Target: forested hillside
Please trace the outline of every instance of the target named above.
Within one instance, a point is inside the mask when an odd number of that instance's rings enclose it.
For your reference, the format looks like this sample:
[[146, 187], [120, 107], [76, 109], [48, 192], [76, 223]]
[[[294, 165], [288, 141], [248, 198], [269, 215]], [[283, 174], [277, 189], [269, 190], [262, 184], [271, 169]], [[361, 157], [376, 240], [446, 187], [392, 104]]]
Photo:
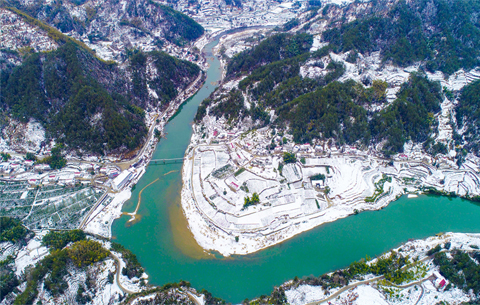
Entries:
[[63, 2], [8, 0], [3, 5], [16, 8], [40, 20], [64, 33], [70, 33], [77, 37], [87, 35], [90, 42], [101, 41], [118, 41], [121, 36], [125, 39], [148, 37], [160, 45], [166, 41], [180, 46], [198, 38], [204, 33], [204, 29], [191, 18], [167, 6], [148, 0], [122, 2], [118, 1], [110, 1], [90, 2], [82, 0], [62, 1]]
[[[179, 60], [163, 52], [158, 51], [154, 51], [146, 53], [139, 50], [135, 50], [129, 53], [129, 66], [128, 70], [131, 74], [132, 82], [132, 96], [136, 101], [136, 103], [143, 107], [147, 106], [150, 99], [152, 104], [162, 105], [166, 106], [170, 101], [176, 97], [178, 93], [178, 89], [184, 89], [197, 77], [200, 72], [200, 68], [196, 65], [190, 62]], [[157, 72], [154, 77], [148, 74], [147, 69], [148, 63], [151, 63], [155, 68]], [[153, 100], [148, 91], [147, 84], [150, 89], [154, 91], [157, 96]]]
[[[331, 5], [324, 6], [321, 10], [313, 9], [303, 17], [294, 20], [297, 33], [281, 32], [293, 29], [288, 22], [283, 28], [279, 27], [269, 36], [257, 45], [228, 59], [227, 82], [242, 77], [238, 85], [231, 90], [220, 89], [201, 104], [195, 120], [199, 123], [207, 113], [219, 117], [224, 116], [231, 127], [234, 121], [251, 120], [251, 129], [268, 125], [292, 134], [295, 142], [300, 143], [333, 140], [338, 144], [351, 144], [366, 147], [379, 144], [378, 148], [387, 156], [403, 151], [404, 144], [409, 141], [422, 144], [425, 151], [433, 155], [447, 152], [448, 148], [442, 143], [437, 143], [439, 116], [445, 92], [449, 93], [449, 98], [452, 102], [455, 96], [438, 83], [427, 78], [426, 72], [442, 71], [446, 77], [461, 69], [467, 70], [480, 66], [480, 25], [477, 14], [480, 10], [480, 1], [415, 0], [411, 1], [375, 1], [364, 4], [355, 3], [342, 7]], [[461, 135], [454, 131], [457, 142], [478, 152], [478, 93], [480, 86], [478, 82], [463, 89], [457, 108], [458, 130], [466, 125], [463, 144]], [[403, 78], [403, 84], [385, 80], [385, 72], [378, 73], [374, 71], [395, 71], [400, 75], [408, 71], [398, 72], [408, 66], [410, 75]], [[320, 42], [320, 46], [311, 51], [314, 35]], [[274, 110], [274, 117], [269, 116], [270, 110]], [[380, 79], [375, 79], [375, 75], [383, 74]], [[387, 88], [391, 92], [387, 101]], [[298, 27], [303, 22], [304, 26]]]
[[[291, 35], [277, 34], [266, 39], [257, 46], [232, 58], [227, 70], [230, 77], [244, 73], [248, 73], [247, 77], [240, 81], [238, 88], [226, 93], [219, 94], [214, 98], [206, 99], [200, 107], [196, 119], [198, 123], [206, 113], [206, 108], [211, 105], [209, 113], [218, 117], [225, 116], [229, 123], [249, 117], [261, 126], [269, 124], [282, 130], [288, 128], [295, 141], [300, 143], [311, 142], [316, 139], [324, 140], [333, 139], [340, 144], [360, 144], [368, 146], [372, 143], [384, 142], [383, 152], [387, 155], [402, 151], [404, 143], [409, 140], [422, 143], [428, 140], [437, 125], [433, 115], [439, 111], [443, 95], [440, 85], [429, 80], [421, 74], [412, 74], [409, 81], [401, 87], [396, 100], [378, 112], [367, 112], [368, 106], [386, 104], [387, 82], [375, 81], [367, 88], [362, 83], [351, 80], [342, 83], [337, 81], [345, 72], [344, 63], [331, 60], [325, 68], [321, 59], [327, 57], [332, 48], [330, 45], [312, 53], [308, 52], [312, 36], [304, 34]], [[316, 65], [322, 66], [327, 73], [314, 79], [300, 77], [300, 67], [308, 61], [316, 61]], [[246, 108], [242, 91], [250, 96], [256, 103], [248, 109]], [[277, 117], [272, 123], [266, 111], [273, 108]], [[291, 52], [285, 50], [296, 50]]]
[[[71, 149], [79, 149], [100, 154], [113, 152], [120, 153], [134, 149], [140, 145], [144, 139], [147, 131], [144, 122], [144, 108], [155, 106], [165, 107], [177, 94], [177, 88], [184, 88], [197, 77], [200, 71], [197, 66], [188, 62], [178, 60], [161, 52], [154, 52], [150, 54], [137, 54], [129, 60], [133, 76], [133, 84], [130, 80], [127, 73], [114, 64], [101, 61], [88, 52], [72, 42], [68, 42], [54, 51], [46, 53], [34, 53], [28, 56], [21, 65], [3, 73], [1, 78], [2, 94], [1, 99], [2, 111], [21, 121], [27, 122], [31, 117], [41, 122], [45, 127], [48, 133]], [[158, 70], [155, 77], [146, 77], [145, 72], [145, 61], [150, 56]], [[151, 97], [146, 90], [146, 81], [149, 81], [159, 97]], [[144, 58], [142, 71], [137, 73], [133, 67], [138, 66], [138, 56]], [[139, 73], [144, 77], [136, 76]]]
[[363, 54], [375, 51], [380, 51], [384, 61], [391, 61], [395, 64], [405, 66], [418, 61], [426, 61], [426, 68], [430, 71], [441, 71], [449, 75], [461, 68], [470, 69], [480, 64], [480, 25], [477, 14], [480, 10], [480, 1], [460, 0], [456, 1], [432, 0], [430, 1], [401, 1], [390, 11], [386, 15], [380, 14], [374, 14], [326, 31], [323, 35], [324, 40], [336, 47], [336, 51], [346, 51], [355, 50]]
[[240, 53], [231, 60], [227, 68], [227, 77], [233, 77], [237, 76], [241, 73], [251, 72], [256, 68], [269, 63], [294, 57], [304, 53], [308, 52], [312, 44], [313, 40], [312, 35], [303, 34], [299, 35], [279, 34], [270, 37], [261, 42], [258, 46]]
[[477, 155], [480, 151], [480, 81], [477, 81], [463, 88], [460, 97], [460, 102], [456, 108], [456, 116], [458, 127], [466, 129], [464, 136], [467, 143], [465, 147], [477, 153]]

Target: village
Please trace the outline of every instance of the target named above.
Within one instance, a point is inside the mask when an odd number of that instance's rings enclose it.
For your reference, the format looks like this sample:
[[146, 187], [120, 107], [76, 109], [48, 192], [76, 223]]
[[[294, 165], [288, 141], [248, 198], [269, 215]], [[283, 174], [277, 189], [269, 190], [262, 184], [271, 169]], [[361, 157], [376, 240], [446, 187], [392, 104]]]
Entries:
[[216, 0], [210, 0], [190, 1], [182, 0], [175, 2], [174, 8], [187, 14], [201, 24], [206, 29], [208, 34], [225, 31], [230, 29], [259, 26], [276, 25], [282, 24], [286, 21], [294, 18], [299, 11], [307, 5], [307, 1], [287, 1], [279, 2], [271, 0], [266, 1], [242, 0], [240, 6], [235, 6], [233, 1], [228, 5], [226, 1]]
[[[380, 209], [404, 194], [415, 196], [425, 188], [433, 188], [440, 191], [453, 192], [463, 196], [480, 194], [478, 169], [479, 159], [469, 154], [466, 161], [460, 170], [453, 170], [454, 163], [447, 158], [438, 160], [438, 167], [433, 165], [436, 160], [422, 152], [421, 147], [411, 145], [410, 150], [396, 156], [392, 162], [376, 156], [373, 152], [359, 150], [353, 146], [338, 147], [325, 143], [296, 145], [286, 136], [277, 136], [269, 127], [245, 132], [235, 129], [230, 130], [220, 129], [223, 122], [212, 119], [211, 125], [198, 126], [183, 170], [184, 188], [182, 195], [184, 209], [192, 231], [198, 243], [205, 249], [218, 251], [224, 255], [251, 253], [282, 241], [319, 225], [363, 211]], [[286, 143], [269, 150], [272, 141]], [[295, 160], [287, 161], [286, 156], [295, 156]], [[205, 141], [202, 135], [211, 134]]]
[[[464, 196], [478, 196], [480, 192], [480, 158], [468, 153], [460, 168], [456, 163], [457, 152], [451, 141], [453, 132], [451, 124], [457, 100], [444, 98], [440, 112], [435, 116], [439, 126], [433, 137], [448, 148], [448, 153], [435, 156], [428, 155], [420, 144], [406, 143], [402, 152], [386, 160], [381, 152], [381, 143], [367, 147], [342, 145], [326, 140], [317, 140], [304, 144], [295, 143], [288, 130], [278, 130], [268, 127], [256, 128], [255, 123], [247, 120], [241, 124], [233, 124], [222, 117], [218, 118], [207, 113], [203, 120], [194, 125], [194, 134], [187, 152], [183, 170], [182, 206], [196, 240], [204, 249], [218, 251], [223, 255], [248, 254], [281, 242], [295, 235], [325, 223], [367, 210], [378, 210], [403, 195], [416, 196], [427, 189]], [[349, 52], [337, 54], [332, 52], [320, 59], [324, 65], [315, 64], [317, 60], [310, 60], [300, 67], [300, 76], [315, 78], [327, 73], [326, 67], [330, 61], [341, 62], [345, 67], [345, 72], [338, 81], [352, 79], [360, 83], [365, 78], [387, 82], [386, 97], [387, 103], [372, 106], [381, 109], [394, 101], [402, 85], [407, 82], [411, 73], [418, 70], [418, 64], [403, 68], [381, 63], [379, 52], [362, 57], [353, 64], [346, 61]], [[264, 33], [265, 29], [252, 29], [242, 32], [224, 35], [214, 50], [223, 56], [222, 61], [225, 75], [225, 61], [249, 46]], [[468, 71], [460, 70], [447, 77], [440, 72], [427, 74], [428, 79], [440, 82], [442, 88], [456, 92], [468, 84], [480, 78], [480, 70], [475, 69]], [[217, 96], [238, 86], [243, 77], [223, 83], [216, 92]], [[310, 52], [314, 52], [323, 46], [320, 35], [314, 35], [314, 41]], [[244, 97], [247, 110], [252, 102], [247, 93]], [[272, 121], [276, 113], [268, 110]], [[294, 159], [288, 160], [284, 157], [293, 155]]]

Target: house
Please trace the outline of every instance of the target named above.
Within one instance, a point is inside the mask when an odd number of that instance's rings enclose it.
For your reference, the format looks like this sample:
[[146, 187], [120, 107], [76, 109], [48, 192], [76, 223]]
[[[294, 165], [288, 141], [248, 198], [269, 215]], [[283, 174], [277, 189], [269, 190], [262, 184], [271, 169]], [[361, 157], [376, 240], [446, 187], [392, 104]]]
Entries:
[[10, 164], [6, 162], [2, 163], [0, 165], [0, 170], [1, 172], [5, 172], [10, 171]]
[[433, 280], [432, 281], [434, 285], [439, 291], [443, 291], [448, 284], [449, 283], [439, 272], [435, 271], [434, 273], [433, 271], [433, 277], [432, 275]]
[[325, 184], [325, 181], [323, 180], [313, 180], [311, 181], [313, 185], [317, 188], [323, 188]]
[[34, 170], [38, 172], [48, 171], [50, 170], [50, 166], [47, 164], [38, 164], [34, 166]]
[[109, 174], [109, 178], [112, 179], [116, 178], [120, 173], [119, 171], [111, 171]]
[[63, 183], [66, 185], [72, 186], [75, 185], [76, 180], [74, 179], [76, 178], [69, 178], [71, 179], [67, 179], [63, 180]]

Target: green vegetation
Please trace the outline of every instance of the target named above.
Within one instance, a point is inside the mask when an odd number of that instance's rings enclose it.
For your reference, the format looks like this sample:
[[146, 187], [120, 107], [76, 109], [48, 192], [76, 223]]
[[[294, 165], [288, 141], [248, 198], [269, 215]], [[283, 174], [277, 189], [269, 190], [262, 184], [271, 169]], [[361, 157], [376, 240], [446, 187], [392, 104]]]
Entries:
[[180, 46], [184, 46], [187, 42], [192, 41], [198, 38], [204, 34], [204, 30], [203, 27], [188, 16], [171, 8], [171, 7], [158, 3], [159, 2], [150, 1], [150, 3], [156, 6], [161, 9], [166, 22], [161, 24], [167, 24], [167, 28], [165, 32], [165, 39]]
[[441, 274], [454, 285], [461, 289], [468, 294], [471, 289], [476, 296], [480, 295], [480, 266], [477, 262], [480, 260], [480, 253], [477, 252], [469, 254], [459, 250], [451, 251], [452, 259], [448, 258], [445, 252], [436, 253], [433, 261], [435, 265], [439, 266]]
[[14, 291], [16, 287], [21, 283], [15, 274], [14, 270], [15, 266], [15, 260], [12, 256], [8, 256], [5, 261], [0, 261], [0, 302], [10, 293]]
[[446, 154], [448, 153], [448, 149], [446, 145], [444, 143], [438, 142], [434, 144], [433, 145], [431, 144], [435, 142], [434, 141], [432, 138], [426, 138], [428, 139], [424, 142], [423, 147], [425, 150], [426, 151], [433, 156], [435, 156], [438, 154]]
[[[74, 44], [69, 42], [49, 53], [33, 54], [24, 61], [21, 66], [16, 67], [7, 77], [1, 78], [4, 82], [2, 98], [2, 102], [15, 118], [25, 121], [32, 117], [43, 123], [49, 133], [57, 138], [57, 142], [63, 142], [70, 148], [80, 148], [98, 153], [102, 153], [117, 150], [134, 149], [140, 145], [146, 133], [146, 128], [143, 122], [143, 116], [135, 112], [123, 96], [117, 93], [111, 94], [107, 91], [121, 85], [111, 79], [118, 72], [115, 67], [104, 64], [79, 48]], [[103, 80], [104, 84], [95, 79]]]
[[257, 46], [240, 53], [233, 57], [227, 68], [227, 78], [235, 77], [245, 72], [250, 72], [263, 65], [282, 60], [295, 57], [308, 52], [313, 42], [313, 38], [311, 35], [305, 34], [292, 35], [283, 33], [274, 35], [264, 40]]
[[[458, 195], [454, 192], [453, 191], [451, 192], [437, 190], [436, 188], [432, 187], [423, 187], [421, 191], [425, 194], [438, 196], [442, 196], [454, 198], [458, 197]], [[472, 200], [470, 197], [466, 196], [464, 197], [467, 199]]]
[[[352, 80], [341, 83], [337, 81], [345, 71], [344, 65], [334, 61], [329, 62], [326, 75], [313, 79], [299, 77], [300, 67], [309, 60], [309, 64], [323, 66], [323, 61], [314, 61], [329, 55], [330, 51], [350, 51], [350, 61], [355, 61], [357, 52], [376, 51], [370, 46], [376, 42], [376, 31], [385, 30], [389, 40], [379, 47], [391, 46], [403, 32], [400, 28], [409, 25], [416, 16], [410, 14], [403, 4], [398, 5], [388, 17], [371, 17], [329, 31], [326, 37], [332, 43], [310, 54], [306, 47], [310, 45], [311, 36], [304, 34], [278, 34], [267, 38], [258, 45], [235, 56], [228, 64], [227, 77], [232, 78], [247, 74], [236, 89], [221, 95], [216, 99], [210, 98], [203, 101], [197, 113], [196, 120], [200, 121], [206, 113], [206, 108], [211, 104], [210, 113], [218, 117], [224, 116], [230, 123], [250, 116], [258, 128], [268, 124], [283, 131], [288, 127], [295, 143], [306, 143], [318, 139], [324, 140], [331, 139], [340, 145], [369, 145], [383, 142], [382, 151], [387, 157], [402, 151], [405, 143], [410, 140], [416, 143], [424, 144], [425, 149], [432, 154], [444, 153], [449, 149], [440, 143], [432, 143], [431, 137], [437, 126], [435, 115], [440, 109], [440, 104], [443, 99], [443, 92], [439, 83], [430, 81], [421, 73], [412, 73], [408, 82], [402, 85], [395, 101], [377, 112], [367, 112], [366, 106], [386, 104], [387, 83], [379, 80], [365, 82], [368, 88]], [[249, 94], [253, 101], [251, 109], [246, 109], [244, 102], [244, 94]], [[389, 58], [402, 58], [406, 57], [389, 48]], [[266, 111], [273, 109], [278, 116], [272, 123]], [[388, 27], [394, 17], [397, 23], [392, 30], [380, 26]], [[295, 52], [287, 52], [290, 45], [296, 45]], [[409, 33], [408, 40], [416, 35], [414, 31]], [[472, 146], [480, 141], [470, 141]], [[415, 49], [419, 52], [423, 52], [420, 47]], [[400, 64], [408, 64], [408, 59]], [[416, 52], [408, 51], [410, 56]], [[373, 32], [368, 31], [373, 25]], [[273, 148], [274, 142], [268, 147]]]
[[226, 165], [218, 169], [217, 169], [211, 173], [212, 176], [218, 179], [222, 179], [232, 174], [233, 170], [233, 168], [230, 164], [226, 164]]
[[413, 141], [422, 143], [426, 141], [431, 133], [433, 128], [437, 123], [433, 115], [440, 110], [440, 104], [443, 98], [440, 84], [437, 82], [432, 82], [422, 75], [416, 74], [411, 74], [408, 82], [403, 84], [397, 96], [398, 98], [386, 108], [375, 115], [370, 123], [373, 137], [378, 141], [386, 139], [387, 143], [384, 145], [383, 150], [386, 155], [402, 151], [404, 144], [408, 138]]
[[234, 89], [229, 92], [225, 95], [220, 97], [219, 100], [222, 100], [218, 104], [211, 108], [210, 113], [219, 117], [223, 115], [230, 123], [235, 120], [244, 117], [247, 113], [244, 103], [244, 98], [241, 91]]
[[36, 161], [37, 159], [37, 157], [35, 156], [36, 155], [30, 152], [27, 152], [25, 157], [25, 161], [26, 160]]
[[[197, 77], [200, 72], [200, 68], [196, 65], [190, 62], [178, 59], [171, 56], [164, 52], [154, 51], [146, 53], [139, 50], [130, 50], [126, 52], [129, 57], [129, 69], [132, 73], [132, 82], [133, 88], [131, 98], [135, 99], [135, 104], [146, 107], [150, 98], [147, 88], [147, 84], [158, 95], [158, 100], [152, 102], [155, 104], [159, 103], [165, 108], [178, 94], [177, 88], [184, 89]], [[157, 70], [157, 72], [154, 79], [148, 81], [147, 66], [147, 60], [151, 61]], [[142, 113], [143, 117], [143, 109], [139, 109]]]
[[82, 240], [74, 243], [68, 250], [70, 259], [71, 259], [74, 265], [80, 268], [83, 267], [88, 266], [96, 262], [100, 261], [104, 259], [109, 255], [109, 251], [103, 248], [101, 244], [95, 241], [87, 240]]
[[60, 145], [56, 145], [51, 151], [51, 156], [46, 157], [38, 162], [42, 163], [49, 164], [52, 170], [53, 169], [60, 169], [66, 166], [67, 161], [64, 157], [61, 152], [62, 146]]
[[298, 160], [297, 159], [295, 155], [296, 154], [285, 152], [283, 154], [283, 161], [285, 164], [294, 163]]
[[245, 191], [243, 192], [249, 193], [249, 189], [245, 180], [244, 183], [240, 186], [240, 190]]
[[[228, 77], [236, 77], [242, 74], [250, 74], [239, 83], [239, 90], [234, 90], [222, 95], [214, 101], [207, 99], [203, 101], [198, 110], [196, 117], [197, 122], [201, 120], [206, 112], [206, 107], [214, 102], [215, 106], [211, 108], [211, 113], [219, 117], [223, 115], [231, 122], [250, 116], [260, 127], [270, 123], [270, 117], [266, 111], [268, 107], [276, 109], [296, 98], [314, 90], [340, 77], [344, 72], [343, 64], [333, 62], [327, 67], [330, 71], [324, 78], [314, 79], [299, 77], [300, 67], [310, 56], [309, 49], [312, 42], [312, 35], [300, 34], [295, 35], [285, 34], [278, 34], [267, 38], [254, 48], [245, 51], [232, 58], [228, 66]], [[248, 111], [244, 105], [244, 98], [241, 91], [248, 92], [257, 102]]]
[[427, 255], [430, 256], [440, 251], [441, 251], [441, 247], [442, 246], [438, 245], [437, 246], [427, 251]]
[[459, 103], [456, 107], [456, 115], [457, 123], [459, 128], [466, 126], [466, 130], [463, 135], [467, 142], [464, 148], [477, 154], [480, 154], [480, 85], [480, 81], [478, 80], [462, 88], [460, 96]]
[[287, 22], [283, 25], [283, 29], [284, 31], [288, 31], [296, 27], [300, 24], [300, 21], [296, 18], [294, 18]]
[[469, 69], [479, 65], [479, 59], [480, 27], [473, 14], [480, 9], [480, 2], [476, 0], [472, 1], [466, 0], [455, 1], [435, 0], [431, 2], [421, 1], [415, 1], [408, 3], [401, 1], [385, 16], [381, 14], [368, 16], [326, 31], [323, 35], [324, 39], [334, 45], [337, 51], [344, 51], [357, 50], [363, 54], [380, 50], [384, 61], [391, 61], [395, 64], [405, 66], [417, 61], [427, 61], [426, 66], [430, 71], [439, 70], [447, 74], [451, 74], [461, 68]]
[[[65, 43], [73, 43], [89, 53], [94, 56], [96, 56], [94, 51], [90, 49], [87, 45], [82, 42], [75, 39], [69, 36], [64, 34], [55, 28], [44, 23], [39, 20], [32, 17], [26, 13], [16, 8], [12, 7], [4, 7], [7, 9], [22, 17], [25, 21], [31, 25], [39, 28], [46, 32], [49, 37], [53, 40], [60, 44]], [[104, 61], [97, 57], [96, 57], [99, 61]]]
[[130, 279], [134, 277], [140, 278], [143, 275], [144, 271], [137, 259], [136, 255], [118, 243], [113, 242], [111, 243], [112, 247], [112, 251], [118, 252], [122, 254], [122, 258], [126, 261], [126, 265], [122, 270], [122, 274], [126, 276]]
[[86, 235], [82, 230], [76, 229], [77, 230], [63, 231], [51, 231], [46, 234], [42, 239], [42, 244], [47, 247], [51, 248], [51, 250], [59, 250], [64, 248], [68, 244], [72, 242], [82, 241], [86, 239]]
[[311, 176], [310, 178], [311, 182], [313, 180], [322, 180], [324, 181], [326, 177], [325, 176], [324, 174], [316, 174], [318, 175]]
[[327, 195], [329, 194], [331, 190], [329, 186], [326, 186], [324, 190], [324, 194]]
[[298, 279], [292, 284], [297, 285], [306, 284], [316, 286], [321, 286], [325, 289], [347, 286], [350, 281], [359, 279], [368, 274], [373, 274], [377, 276], [383, 275], [388, 282], [398, 285], [414, 280], [416, 277], [426, 275], [425, 268], [417, 263], [411, 263], [409, 256], [403, 256], [393, 250], [390, 254], [377, 258], [376, 262], [372, 263], [366, 263], [370, 260], [369, 258], [360, 260], [361, 261], [351, 263], [349, 267], [345, 269], [336, 271], [331, 275], [325, 274], [318, 277], [313, 277], [311, 276], [300, 280]]
[[367, 143], [370, 139], [370, 133], [366, 110], [359, 103], [359, 97], [356, 83], [352, 81], [348, 81], [344, 83], [334, 82], [313, 92], [307, 93], [278, 108], [278, 116], [277, 123], [282, 124], [289, 123], [295, 142], [300, 143], [308, 142], [316, 138], [326, 139], [330, 138], [334, 138], [340, 142], [354, 143], [360, 141]]
[[253, 193], [251, 198], [247, 196], [247, 197], [244, 198], [244, 204], [242, 210], [243, 210], [251, 206], [258, 204], [260, 201], [259, 196], [256, 192], [254, 193]]
[[9, 217], [0, 217], [0, 242], [5, 242], [7, 241], [15, 243], [24, 240], [28, 233], [28, 231], [22, 224], [19, 220]]
[[287, 299], [284, 288], [282, 287], [275, 287], [273, 292], [272, 292], [270, 296], [262, 295], [254, 300], [250, 301], [246, 298], [242, 303], [242, 304], [247, 305], [253, 305], [274, 304], [280, 304], [278, 305], [288, 304]]
[[238, 176], [246, 170], [246, 169], [242, 167], [243, 168], [238, 169], [234, 174], [235, 177]]
[[25, 291], [17, 296], [14, 303], [16, 305], [32, 304], [38, 293], [37, 289], [40, 282], [44, 279], [44, 287], [54, 296], [60, 295], [68, 288], [68, 284], [64, 278], [68, 273], [66, 267], [70, 264], [78, 268], [83, 268], [104, 259], [109, 255], [109, 251], [103, 248], [100, 243], [90, 240], [82, 240], [74, 243], [70, 248], [60, 249], [53, 249], [47, 256], [37, 263], [35, 267], [27, 274], [27, 285]]
[[377, 182], [375, 184], [376, 189], [373, 195], [365, 198], [365, 202], [370, 203], [372, 203], [376, 201], [384, 192], [384, 186], [385, 182], [392, 182], [392, 177], [385, 174], [382, 174], [382, 178]]
[[0, 155], [3, 161], [5, 162], [9, 160], [10, 158], [11, 160], [11, 155], [9, 153], [1, 152]]
[[252, 96], [256, 99], [260, 101], [262, 105], [278, 107], [296, 97], [311, 91], [320, 85], [319, 81], [314, 80], [307, 78], [303, 78], [299, 76], [301, 64], [308, 60], [309, 54], [304, 54], [299, 56], [278, 61], [260, 67], [254, 70], [243, 80], [239, 84], [239, 88], [244, 91], [248, 88], [250, 88]]

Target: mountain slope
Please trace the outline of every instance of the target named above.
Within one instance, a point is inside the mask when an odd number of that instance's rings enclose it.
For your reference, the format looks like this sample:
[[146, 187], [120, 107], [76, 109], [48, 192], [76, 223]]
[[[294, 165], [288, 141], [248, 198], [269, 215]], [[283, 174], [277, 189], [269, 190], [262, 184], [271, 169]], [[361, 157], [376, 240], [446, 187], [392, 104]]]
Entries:
[[[259, 44], [228, 59], [227, 74], [228, 89], [220, 88], [200, 106], [195, 120], [200, 124], [205, 115], [225, 118], [231, 127], [233, 122], [241, 121], [251, 129], [269, 125], [282, 133], [289, 132], [296, 143], [321, 143], [330, 139], [341, 146], [345, 144], [376, 147], [388, 156], [403, 151], [404, 144], [410, 141], [422, 144], [427, 152], [435, 154], [439, 152], [446, 153], [448, 143], [436, 143], [444, 93], [439, 83], [426, 76], [425, 72], [443, 72], [446, 77], [460, 69], [471, 69], [480, 65], [480, 25], [477, 14], [480, 7], [480, 1], [450, 1], [438, 0], [388, 1], [358, 2], [342, 7], [330, 5], [304, 13], [296, 21], [296, 26], [283, 33], [278, 28]], [[476, 138], [476, 106], [465, 98], [457, 108], [462, 114], [456, 119], [463, 125], [462, 117], [468, 124], [466, 139], [472, 149]], [[282, 143], [271, 143], [270, 149]], [[404, 84], [398, 83], [397, 79], [403, 79]], [[402, 71], [403, 67], [408, 67], [408, 71]]]
[[[46, 53], [32, 53], [21, 65], [3, 73], [2, 78], [3, 93], [1, 99], [4, 112], [21, 121], [25, 122], [32, 118], [36, 119], [46, 127], [48, 134], [57, 140], [66, 144], [68, 148], [98, 153], [122, 153], [136, 148], [142, 143], [146, 134], [144, 119], [144, 109], [159, 106], [165, 107], [177, 94], [177, 88], [184, 88], [198, 76], [200, 70], [196, 65], [175, 59], [163, 53], [156, 52], [142, 56], [155, 58], [154, 62], [157, 67], [169, 66], [167, 70], [155, 68], [154, 76], [148, 76], [148, 80], [159, 94], [167, 95], [167, 97], [156, 98], [148, 95], [148, 92], [139, 92], [131, 81], [128, 73], [114, 64], [102, 62], [91, 54], [73, 43], [68, 42], [54, 51]], [[170, 78], [173, 72], [178, 78]], [[130, 65], [134, 64], [129, 60]]]
[[169, 7], [151, 0], [107, 1], [27, 1], [7, 0], [4, 5], [14, 7], [76, 39], [87, 42], [93, 48], [103, 53], [102, 57], [119, 61], [125, 60], [125, 49], [134, 47], [149, 51], [169, 45], [174, 47], [186, 45], [200, 37], [204, 32], [203, 27], [189, 17]]
[[478, 20], [478, 13], [480, 9], [480, 2], [463, 0], [454, 1], [436, 0], [428, 1], [400, 1], [386, 14], [372, 14], [365, 17], [326, 31], [323, 35], [324, 40], [335, 46], [337, 51], [345, 51], [355, 50], [363, 54], [370, 52], [381, 51], [383, 61], [392, 61], [395, 65], [406, 66], [418, 61], [426, 61], [425, 66], [431, 72], [438, 70], [450, 75], [461, 68], [470, 69], [479, 65], [480, 24]]

